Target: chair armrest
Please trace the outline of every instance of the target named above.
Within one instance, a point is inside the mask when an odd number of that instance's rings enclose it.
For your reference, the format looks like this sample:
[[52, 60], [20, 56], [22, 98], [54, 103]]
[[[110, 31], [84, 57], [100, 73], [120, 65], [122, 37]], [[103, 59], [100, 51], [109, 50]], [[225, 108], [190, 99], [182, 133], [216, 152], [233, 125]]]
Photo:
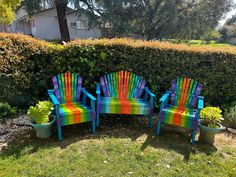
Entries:
[[96, 85], [96, 94], [99, 95], [101, 94], [100, 90], [100, 86], [101, 86], [98, 82]]
[[198, 96], [198, 109], [201, 109], [199, 110], [203, 109], [204, 105], [204, 97], [202, 96]]
[[96, 98], [89, 93], [87, 92], [85, 88], [82, 88], [81, 90], [84, 95], [83, 96], [83, 102], [82, 100], [83, 104], [87, 105], [86, 104], [86, 97], [89, 97], [91, 101], [90, 100], [90, 105], [93, 111], [94, 109], [95, 111], [95, 104]]
[[49, 97], [50, 97], [54, 105], [59, 105], [60, 103], [57, 99], [54, 93], [54, 90], [48, 90]]
[[96, 98], [88, 92], [87, 92], [85, 88], [83, 87], [81, 90], [83, 93], [84, 94], [88, 97], [93, 101], [96, 101]]
[[166, 91], [166, 93], [161, 97], [159, 101], [161, 102], [165, 102], [168, 98], [171, 92], [172, 91]]
[[163, 108], [165, 108], [168, 100], [169, 94], [170, 96], [171, 91], [166, 91], [166, 93], [161, 97], [159, 101], [161, 102], [160, 110], [161, 112]]
[[152, 97], [156, 97], [155, 94], [150, 91], [148, 87], [144, 87], [145, 92], [151, 96]]
[[202, 108], [203, 110], [204, 104], [204, 97], [202, 96], [198, 96], [198, 106], [196, 114], [196, 118], [199, 119], [200, 117], [200, 112]]
[[153, 109], [154, 107], [154, 97], [156, 97], [155, 94], [150, 91], [148, 87], [144, 87], [144, 91], [146, 92], [144, 96], [144, 100], [147, 101], [147, 95], [151, 96], [150, 97], [150, 100], [149, 100], [151, 108]]

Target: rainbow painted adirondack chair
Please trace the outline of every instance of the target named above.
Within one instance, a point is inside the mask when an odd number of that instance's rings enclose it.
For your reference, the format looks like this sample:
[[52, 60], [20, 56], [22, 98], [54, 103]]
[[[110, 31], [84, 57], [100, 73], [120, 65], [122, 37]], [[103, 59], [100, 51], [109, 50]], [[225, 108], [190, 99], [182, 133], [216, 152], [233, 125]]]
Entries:
[[[158, 116], [157, 134], [159, 135], [160, 133], [161, 123], [170, 124], [182, 127], [193, 129], [192, 138], [191, 143], [194, 144], [195, 138], [197, 132], [198, 126], [198, 122], [200, 114], [200, 110], [203, 108], [204, 104], [204, 97], [200, 96], [199, 97], [200, 92], [202, 89], [202, 84], [198, 82], [188, 78], [180, 78], [176, 79], [171, 82], [172, 87], [171, 91], [167, 91], [161, 98], [160, 101], [161, 103], [160, 112]], [[171, 104], [168, 104], [168, 99], [169, 95], [171, 100]], [[197, 102], [198, 100], [198, 105], [197, 109], [194, 109]]]
[[[95, 122], [96, 118], [95, 105], [96, 98], [94, 97], [85, 90], [85, 88], [82, 88], [82, 78], [76, 74], [74, 73], [67, 72], [67, 73], [58, 74], [58, 75], [52, 78], [54, 89], [55, 90], [48, 90], [48, 93], [54, 105], [54, 107], [56, 111], [57, 120], [58, 134], [59, 141], [63, 140], [62, 139], [62, 133], [61, 126], [69, 125], [74, 124], [86, 122], [91, 122], [91, 125], [92, 133], [95, 133]], [[90, 98], [90, 107], [86, 106], [86, 97]], [[81, 97], [81, 92], [82, 94], [83, 97]]]
[[[118, 71], [120, 72], [115, 72], [105, 75], [100, 78], [100, 84], [97, 84], [96, 88], [97, 100], [97, 127], [99, 124], [99, 113], [122, 114], [149, 115], [149, 126], [152, 127], [153, 104], [153, 100], [155, 96], [146, 86], [145, 88], [146, 81], [139, 76], [130, 72], [126, 71]], [[105, 96], [101, 96], [101, 88], [102, 86], [103, 95]], [[148, 99], [148, 95], [151, 97]], [[144, 95], [143, 99], [141, 97]], [[145, 94], [142, 93], [145, 91]]]

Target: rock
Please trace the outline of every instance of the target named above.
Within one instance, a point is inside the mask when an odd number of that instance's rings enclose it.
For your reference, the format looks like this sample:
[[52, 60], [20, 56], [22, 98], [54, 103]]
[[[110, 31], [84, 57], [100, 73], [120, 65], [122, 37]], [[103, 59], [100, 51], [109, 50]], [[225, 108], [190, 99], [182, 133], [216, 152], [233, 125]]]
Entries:
[[236, 130], [232, 128], [227, 128], [227, 130], [231, 133], [236, 134]]

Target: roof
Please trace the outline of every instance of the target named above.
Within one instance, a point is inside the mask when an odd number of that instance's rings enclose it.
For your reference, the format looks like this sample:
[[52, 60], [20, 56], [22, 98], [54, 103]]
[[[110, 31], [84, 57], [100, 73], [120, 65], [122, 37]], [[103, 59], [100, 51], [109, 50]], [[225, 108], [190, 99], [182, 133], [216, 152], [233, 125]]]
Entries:
[[[28, 13], [26, 12], [28, 11], [26, 11], [24, 6], [21, 7], [21, 8], [16, 11], [16, 21], [17, 20], [22, 21], [20, 20], [28, 19], [29, 17]], [[46, 8], [48, 9], [43, 9], [40, 11], [34, 14], [35, 15], [46, 12], [47, 11], [49, 11], [55, 9], [55, 5], [54, 7]], [[66, 12], [68, 14], [76, 12], [77, 11], [69, 7], [67, 7]], [[19, 13], [19, 17], [17, 17], [18, 14], [17, 13]], [[21, 12], [22, 14], [20, 14]], [[23, 13], [22, 12], [23, 10]]]

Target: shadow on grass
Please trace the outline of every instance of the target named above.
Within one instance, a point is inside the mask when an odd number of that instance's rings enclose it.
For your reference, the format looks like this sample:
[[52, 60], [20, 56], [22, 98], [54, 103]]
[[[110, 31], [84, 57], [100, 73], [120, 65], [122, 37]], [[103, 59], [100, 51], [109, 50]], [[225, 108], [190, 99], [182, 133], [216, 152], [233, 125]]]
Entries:
[[116, 115], [111, 115], [108, 117], [102, 116], [100, 128], [98, 126], [96, 135], [92, 135], [90, 132], [90, 124], [86, 123], [62, 127], [63, 137], [63, 141], [58, 143], [56, 128], [55, 124], [52, 128], [52, 134], [51, 138], [45, 139], [40, 139], [36, 138], [35, 133], [33, 129], [26, 131], [20, 134], [16, 134], [11, 140], [6, 148], [2, 150], [0, 156], [14, 156], [17, 158], [27, 153], [29, 154], [37, 152], [39, 149], [50, 148], [59, 148], [64, 149], [68, 146], [74, 143], [82, 140], [91, 139], [101, 139], [105, 137], [122, 138], [129, 138], [133, 141], [135, 141], [143, 135], [146, 137], [139, 150], [144, 151], [148, 146], [158, 149], [171, 150], [183, 155], [183, 160], [188, 161], [192, 153], [202, 152], [208, 155], [210, 155], [218, 149], [214, 146], [210, 146], [202, 145], [196, 141], [196, 145], [191, 145], [189, 142], [191, 138], [190, 131], [186, 131], [186, 129], [167, 126], [162, 127], [160, 136], [156, 136], [155, 131], [156, 123], [152, 129], [147, 127], [147, 120], [142, 117], [134, 117], [126, 116], [122, 115], [122, 118]]
[[144, 143], [142, 145], [140, 149], [144, 150], [149, 146], [154, 147], [152, 148], [160, 149], [171, 150], [183, 155], [183, 159], [184, 161], [188, 161], [191, 155], [200, 152], [207, 154], [205, 155], [210, 155], [218, 150], [215, 146], [211, 146], [199, 143], [198, 141], [195, 142], [195, 146], [190, 144], [191, 136], [191, 130], [186, 129], [167, 125], [162, 126], [160, 137], [155, 135], [154, 137], [149, 135], [146, 139]]

